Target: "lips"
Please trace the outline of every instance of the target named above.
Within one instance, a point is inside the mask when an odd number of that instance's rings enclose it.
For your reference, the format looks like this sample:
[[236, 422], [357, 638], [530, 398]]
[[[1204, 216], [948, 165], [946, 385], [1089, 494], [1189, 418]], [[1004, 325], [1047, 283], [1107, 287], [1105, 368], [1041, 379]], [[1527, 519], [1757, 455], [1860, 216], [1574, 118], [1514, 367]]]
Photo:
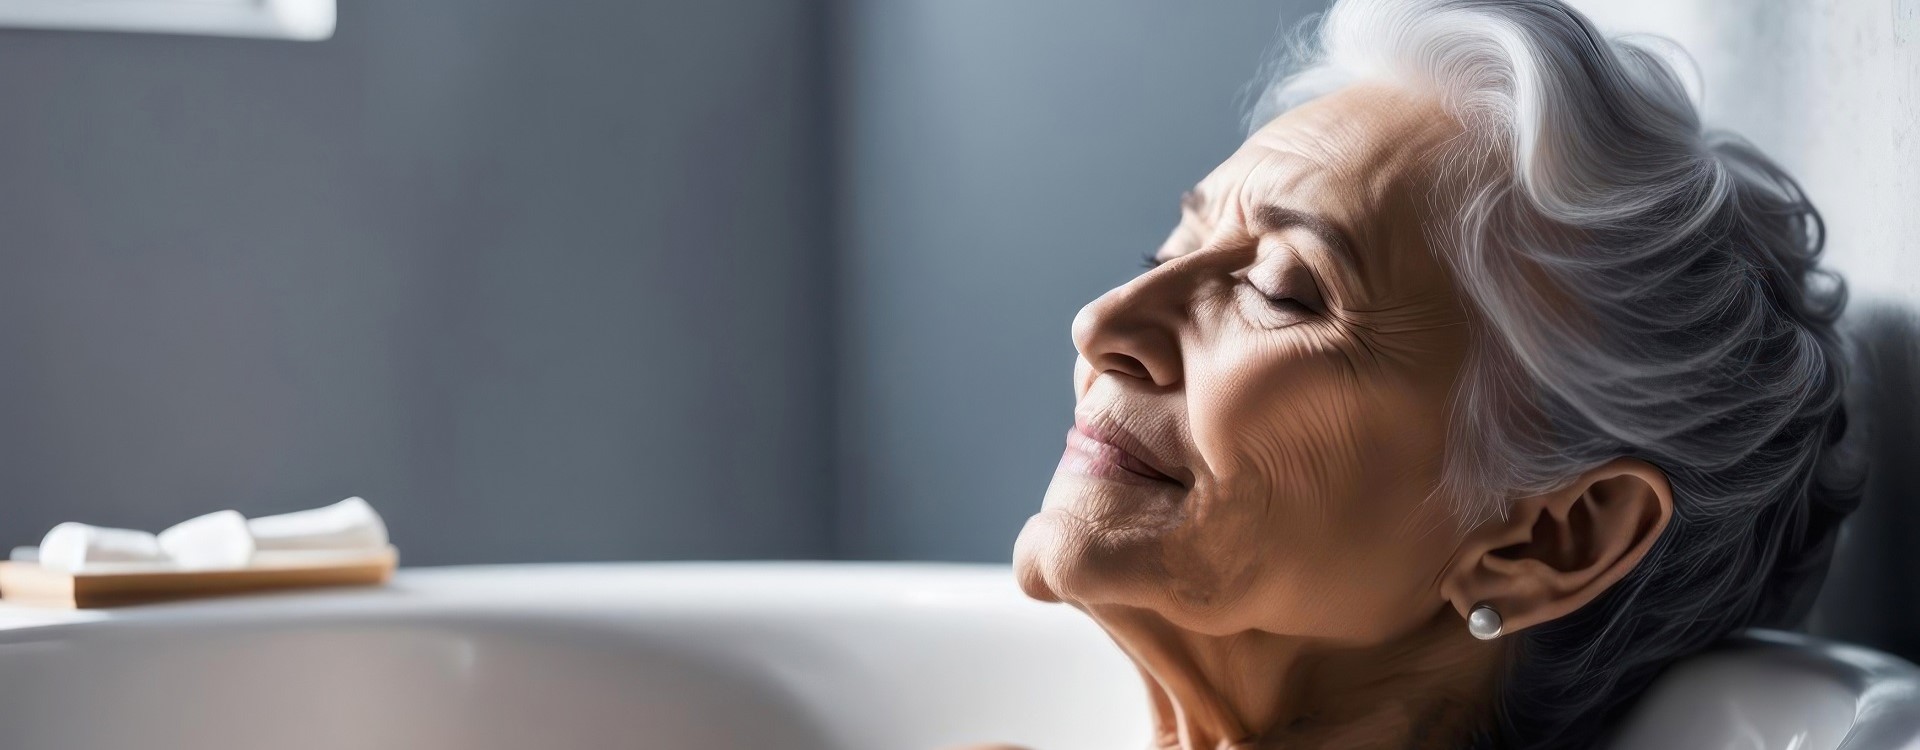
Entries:
[[1062, 466], [1080, 473], [1130, 484], [1168, 484], [1183, 486], [1171, 473], [1171, 467], [1153, 455], [1139, 439], [1124, 430], [1109, 426], [1097, 421], [1077, 417], [1066, 438], [1067, 446]]

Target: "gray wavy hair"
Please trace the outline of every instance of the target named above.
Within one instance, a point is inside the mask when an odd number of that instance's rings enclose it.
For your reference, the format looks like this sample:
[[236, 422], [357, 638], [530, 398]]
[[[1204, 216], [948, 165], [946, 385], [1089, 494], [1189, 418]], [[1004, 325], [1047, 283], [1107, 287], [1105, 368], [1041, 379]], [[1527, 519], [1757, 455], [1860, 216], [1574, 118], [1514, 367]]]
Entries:
[[1674, 491], [1674, 517], [1649, 554], [1627, 577], [1581, 611], [1515, 636], [1494, 724], [1477, 742], [1484, 747], [1588, 747], [1663, 667], [1749, 624], [1793, 624], [1803, 617], [1827, 565], [1838, 523], [1860, 500], [1861, 473], [1843, 453], [1845, 356], [1835, 324], [1846, 301], [1842, 280], [1817, 265], [1824, 239], [1820, 217], [1791, 176], [1735, 134], [1708, 129], [1666, 56], [1676, 49], [1649, 38], [1611, 38], [1559, 0], [1339, 0], [1259, 94], [1248, 123], [1255, 128], [1287, 108], [1353, 81], [1379, 79], [1431, 88], [1467, 131], [1440, 156], [1442, 168], [1474, 188], [1443, 199], [1454, 224], [1427, 228], [1474, 314], [1474, 349], [1455, 387], [1447, 458], [1438, 495], [1456, 499], [1466, 525], [1505, 512], [1505, 500], [1546, 492], [1617, 456], [1638, 457], [1664, 470]]

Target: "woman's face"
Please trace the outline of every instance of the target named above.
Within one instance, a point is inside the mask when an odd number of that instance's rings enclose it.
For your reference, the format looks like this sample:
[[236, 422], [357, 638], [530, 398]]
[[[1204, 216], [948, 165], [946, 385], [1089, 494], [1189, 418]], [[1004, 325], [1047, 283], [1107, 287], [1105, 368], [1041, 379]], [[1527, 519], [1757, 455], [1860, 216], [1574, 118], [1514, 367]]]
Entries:
[[1433, 496], [1442, 465], [1449, 393], [1467, 347], [1466, 313], [1423, 228], [1437, 225], [1432, 152], [1461, 131], [1433, 100], [1393, 87], [1353, 86], [1294, 109], [1259, 131], [1183, 199], [1181, 222], [1155, 256], [1159, 265], [1088, 304], [1074, 320], [1076, 421], [1041, 509], [1024, 528], [1014, 554], [1022, 585], [1034, 597], [1093, 608], [1105, 605], [1146, 608], [1189, 630], [1222, 635], [1252, 629], [1358, 644], [1382, 641], [1426, 623], [1445, 605], [1437, 581], [1457, 546], [1449, 498]]

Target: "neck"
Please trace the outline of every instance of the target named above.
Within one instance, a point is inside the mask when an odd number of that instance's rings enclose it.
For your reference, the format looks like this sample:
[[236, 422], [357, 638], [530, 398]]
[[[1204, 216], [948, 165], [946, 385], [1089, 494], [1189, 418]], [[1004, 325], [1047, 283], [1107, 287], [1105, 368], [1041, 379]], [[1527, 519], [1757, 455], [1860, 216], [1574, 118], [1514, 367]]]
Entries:
[[1501, 649], [1472, 639], [1456, 619], [1441, 615], [1411, 635], [1383, 645], [1367, 647], [1334, 646], [1313, 640], [1254, 631], [1212, 636], [1181, 629], [1151, 611], [1129, 607], [1096, 606], [1088, 610], [1133, 660], [1146, 681], [1154, 713], [1156, 747], [1165, 750], [1309, 750], [1315, 748], [1457, 748], [1488, 718]]

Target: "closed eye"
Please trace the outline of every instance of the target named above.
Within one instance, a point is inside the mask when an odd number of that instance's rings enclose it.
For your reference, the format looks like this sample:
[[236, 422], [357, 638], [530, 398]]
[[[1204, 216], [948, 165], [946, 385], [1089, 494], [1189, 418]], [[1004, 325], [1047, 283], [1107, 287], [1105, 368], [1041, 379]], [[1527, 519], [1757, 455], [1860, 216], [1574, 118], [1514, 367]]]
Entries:
[[1301, 315], [1312, 315], [1318, 312], [1312, 308], [1294, 297], [1269, 295], [1254, 288], [1266, 300], [1268, 305], [1278, 311]]
[[1165, 261], [1158, 258], [1155, 253], [1150, 252], [1142, 254], [1143, 267], [1150, 270], [1158, 267], [1164, 263]]
[[1274, 248], [1268, 259], [1252, 269], [1240, 279], [1263, 298], [1269, 306], [1279, 311], [1298, 315], [1319, 314], [1326, 310], [1318, 278], [1291, 248]]

